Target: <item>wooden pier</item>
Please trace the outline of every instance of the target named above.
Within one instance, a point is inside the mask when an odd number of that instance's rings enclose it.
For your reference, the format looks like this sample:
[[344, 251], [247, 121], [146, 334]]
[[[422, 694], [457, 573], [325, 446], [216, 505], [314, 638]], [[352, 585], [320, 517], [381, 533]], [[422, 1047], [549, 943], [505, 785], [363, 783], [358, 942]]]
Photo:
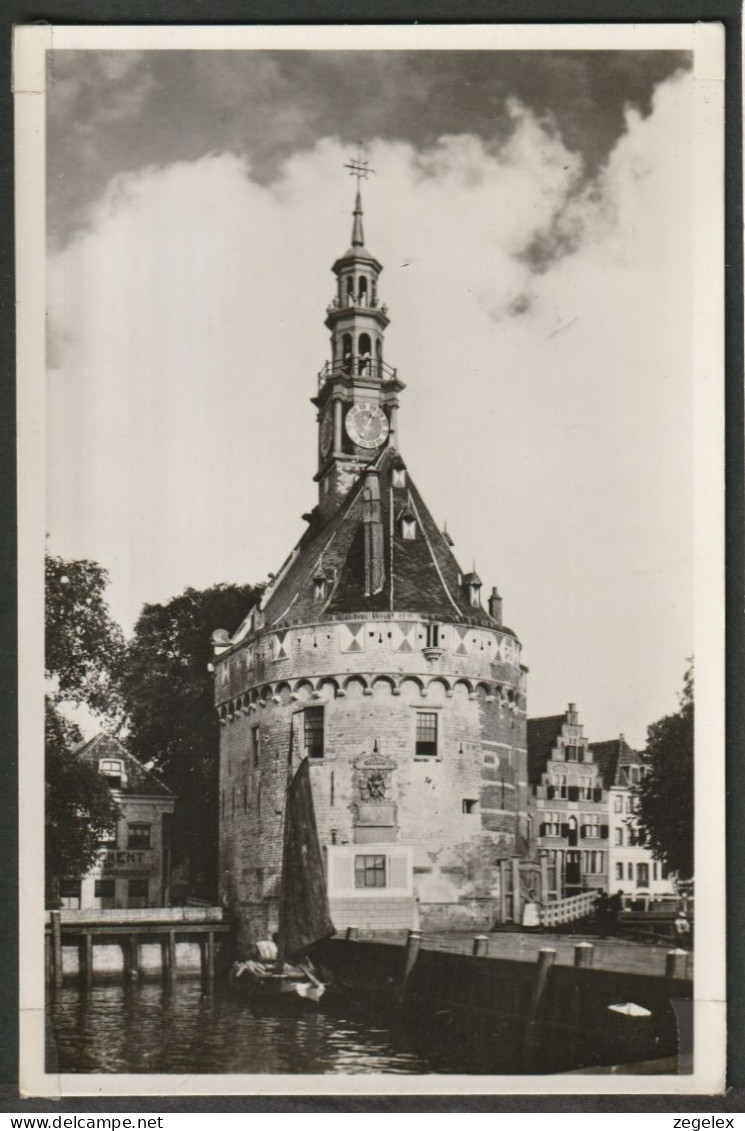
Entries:
[[[77, 952], [77, 970], [72, 973], [84, 984], [91, 984], [96, 976], [121, 976], [126, 979], [138, 979], [143, 973], [158, 974], [167, 980], [174, 979], [182, 968], [192, 971], [194, 966], [179, 959], [180, 943], [196, 944], [199, 951], [199, 971], [206, 980], [214, 980], [218, 945], [232, 930], [230, 923], [225, 921], [220, 907], [135, 909], [95, 909], [83, 911], [53, 911], [47, 913], [46, 936], [47, 979], [57, 989], [70, 974], [65, 968], [63, 953], [72, 949]], [[120, 949], [122, 963], [113, 968], [98, 961], [102, 956], [102, 947]], [[147, 948], [150, 960], [144, 970], [142, 962], [143, 948]], [[159, 963], [152, 962], [153, 947], [159, 951]]]

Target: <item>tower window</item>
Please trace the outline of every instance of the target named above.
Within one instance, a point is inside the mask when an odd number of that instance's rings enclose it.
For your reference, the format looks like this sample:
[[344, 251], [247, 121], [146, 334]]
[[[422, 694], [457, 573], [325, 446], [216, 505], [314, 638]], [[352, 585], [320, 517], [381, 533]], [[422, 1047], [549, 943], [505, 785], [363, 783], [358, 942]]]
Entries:
[[258, 725], [251, 728], [251, 749], [253, 766], [258, 768], [260, 757], [260, 729]]
[[392, 472], [392, 486], [395, 488], [404, 488], [406, 485], [406, 470], [403, 468], [394, 468]]
[[364, 374], [369, 373], [371, 365], [371, 340], [368, 334], [364, 333], [359, 336], [358, 344], [359, 356], [359, 373]]
[[438, 720], [436, 712], [418, 711], [416, 715], [416, 732], [415, 753], [417, 757], [424, 756], [429, 757], [436, 756], [438, 751]]
[[466, 798], [462, 800], [462, 812], [467, 815], [476, 814], [478, 803], [476, 799], [468, 799]]
[[303, 742], [305, 755], [310, 758], [323, 758], [324, 754], [324, 707], [313, 707], [306, 709], [303, 713]]
[[325, 600], [328, 594], [328, 586], [327, 579], [323, 576], [314, 578], [314, 600], [319, 601]]
[[358, 297], [358, 303], [361, 305], [367, 305], [367, 280], [364, 276], [360, 276], [359, 280]]

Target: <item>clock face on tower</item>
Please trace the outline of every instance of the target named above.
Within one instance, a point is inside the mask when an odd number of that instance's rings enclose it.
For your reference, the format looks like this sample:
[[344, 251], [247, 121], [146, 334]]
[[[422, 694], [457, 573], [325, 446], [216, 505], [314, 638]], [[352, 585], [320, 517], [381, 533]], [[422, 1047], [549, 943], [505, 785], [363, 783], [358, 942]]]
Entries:
[[381, 445], [388, 435], [389, 425], [385, 413], [376, 404], [361, 402], [352, 406], [346, 417], [345, 425], [348, 436], [357, 445], [364, 448], [375, 448]]
[[331, 448], [333, 436], [333, 416], [331, 407], [328, 407], [322, 419], [320, 429], [320, 447], [321, 455], [324, 459], [328, 454]]

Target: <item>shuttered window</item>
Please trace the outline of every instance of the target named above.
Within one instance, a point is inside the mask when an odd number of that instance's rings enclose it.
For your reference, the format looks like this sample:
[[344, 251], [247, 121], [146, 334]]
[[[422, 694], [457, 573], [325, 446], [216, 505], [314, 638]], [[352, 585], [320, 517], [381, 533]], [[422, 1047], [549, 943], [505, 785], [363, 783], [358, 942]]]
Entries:
[[357, 855], [354, 862], [355, 888], [381, 888], [386, 886], [386, 858], [384, 854], [377, 855]]

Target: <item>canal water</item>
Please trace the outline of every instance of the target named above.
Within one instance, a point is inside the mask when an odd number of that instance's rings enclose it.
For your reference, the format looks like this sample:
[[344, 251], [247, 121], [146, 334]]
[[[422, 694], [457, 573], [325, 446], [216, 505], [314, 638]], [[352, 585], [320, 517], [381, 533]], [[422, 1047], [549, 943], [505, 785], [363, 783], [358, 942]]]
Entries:
[[221, 1073], [252, 1074], [275, 1073], [333, 1074], [388, 1073], [401, 1074], [475, 1072], [452, 1048], [433, 1046], [431, 1036], [374, 1016], [345, 1001], [325, 1001], [317, 1008], [292, 1011], [253, 1007], [218, 984], [212, 989], [197, 979], [182, 979], [170, 986], [160, 982], [95, 984], [88, 989], [73, 983], [50, 994], [47, 1034], [47, 1072], [78, 1073]]

